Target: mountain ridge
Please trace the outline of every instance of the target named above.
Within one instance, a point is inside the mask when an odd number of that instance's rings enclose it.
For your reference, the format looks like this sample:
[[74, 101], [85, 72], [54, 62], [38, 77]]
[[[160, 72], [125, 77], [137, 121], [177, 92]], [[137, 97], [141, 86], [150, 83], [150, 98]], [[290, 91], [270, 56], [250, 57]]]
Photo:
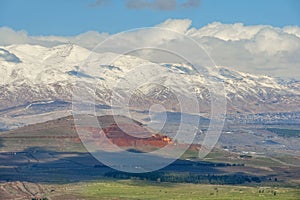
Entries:
[[[94, 90], [96, 104], [109, 106], [113, 94], [121, 96], [127, 93], [137, 85], [143, 85], [132, 92], [131, 106], [141, 109], [146, 109], [153, 104], [162, 104], [167, 110], [180, 111], [176, 96], [181, 95], [188, 97], [195, 95], [199, 101], [200, 112], [210, 113], [211, 94], [218, 98], [220, 92], [225, 92], [228, 113], [243, 113], [288, 112], [300, 111], [299, 103], [300, 99], [300, 81], [295, 80], [285, 81], [265, 75], [256, 75], [238, 71], [222, 66], [216, 66], [217, 70], [208, 77], [196, 71], [189, 63], [155, 63], [136, 56], [128, 55], [119, 55], [109, 52], [100, 54], [70, 43], [49, 48], [36, 45], [14, 45], [1, 47], [2, 51], [13, 55], [21, 62], [12, 62], [1, 60], [0, 77], [0, 110], [21, 105], [29, 105], [34, 102], [57, 101], [72, 102], [73, 91], [79, 91], [83, 88], [76, 88], [78, 81], [82, 81], [87, 88], [88, 94], [92, 96]], [[212, 94], [210, 89], [215, 84], [223, 84], [225, 90]], [[96, 65], [98, 72], [83, 67], [86, 64]], [[117, 60], [112, 63], [108, 63], [114, 56], [119, 56]], [[70, 111], [70, 104], [61, 110]], [[2, 113], [0, 117], [11, 117], [11, 115]], [[145, 84], [140, 84], [148, 81], [155, 83]]]

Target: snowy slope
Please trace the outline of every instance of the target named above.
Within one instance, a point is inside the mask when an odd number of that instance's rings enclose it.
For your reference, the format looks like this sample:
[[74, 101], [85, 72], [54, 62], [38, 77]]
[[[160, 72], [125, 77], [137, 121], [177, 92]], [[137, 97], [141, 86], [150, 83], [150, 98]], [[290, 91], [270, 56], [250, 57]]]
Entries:
[[[212, 75], [208, 81], [206, 76], [195, 72], [192, 66], [182, 63], [155, 63], [133, 56], [122, 56], [112, 64], [107, 61], [116, 54], [109, 53], [99, 54], [96, 59], [87, 61], [98, 67], [94, 68], [82, 68], [86, 60], [91, 54], [89, 50], [73, 44], [68, 44], [49, 48], [33, 45], [16, 45], [0, 47], [0, 109], [4, 109], [18, 105], [30, 104], [32, 102], [58, 100], [71, 101], [73, 89], [77, 90], [75, 82], [79, 80], [87, 84], [86, 90], [92, 94], [96, 84], [96, 103], [107, 104], [110, 100], [112, 89], [116, 86], [121, 87], [115, 91], [120, 95], [134, 89], [131, 101], [132, 105], [138, 107], [143, 104], [162, 103], [169, 109], [177, 110], [177, 104], [176, 95], [182, 94], [188, 97], [191, 92], [199, 98], [200, 106], [203, 112], [210, 112], [210, 99], [209, 88], [215, 83], [222, 83], [225, 87], [229, 112], [248, 112], [252, 113], [261, 112], [299, 111], [300, 94], [299, 81], [294, 81], [289, 83], [279, 81], [275, 78], [239, 72], [225, 67], [218, 67], [219, 73]], [[154, 84], [141, 84], [148, 81]], [[132, 88], [139, 85], [139, 88]]]

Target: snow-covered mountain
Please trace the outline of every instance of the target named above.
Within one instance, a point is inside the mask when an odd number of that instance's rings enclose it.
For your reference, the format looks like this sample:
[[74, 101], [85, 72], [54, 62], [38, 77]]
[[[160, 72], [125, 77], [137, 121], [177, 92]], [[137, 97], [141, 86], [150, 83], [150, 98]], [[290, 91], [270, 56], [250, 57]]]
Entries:
[[[144, 108], [154, 103], [160, 103], [165, 105], [167, 109], [178, 110], [178, 102], [176, 95], [188, 96], [192, 93], [198, 97], [201, 112], [210, 112], [210, 87], [215, 83], [224, 83], [228, 112], [232, 113], [239, 112], [253, 113], [264, 112], [300, 111], [300, 82], [295, 80], [289, 82], [266, 76], [239, 72], [226, 67], [218, 67], [219, 72], [213, 74], [208, 78], [200, 73], [196, 73], [192, 66], [184, 63], [153, 63], [147, 60], [134, 56], [122, 56], [112, 63], [107, 62], [115, 54], [111, 53], [99, 54], [96, 60], [88, 59], [88, 62], [97, 64], [99, 71], [86, 68], [81, 70], [92, 52], [74, 44], [67, 44], [49, 48], [32, 45], [16, 45], [0, 47], [0, 115], [7, 114], [10, 109], [19, 111], [29, 109], [34, 105], [51, 105], [54, 111], [53, 101], [65, 102], [69, 109], [72, 98], [72, 91], [78, 90], [76, 83], [79, 80], [85, 83], [85, 91], [93, 93], [96, 83], [96, 102], [102, 105], [106, 105], [111, 101], [112, 88], [119, 84], [120, 88], [115, 90], [118, 95], [122, 95], [133, 86], [140, 86], [133, 91], [130, 101], [131, 106]], [[145, 81], [153, 82], [153, 84], [141, 84]]]

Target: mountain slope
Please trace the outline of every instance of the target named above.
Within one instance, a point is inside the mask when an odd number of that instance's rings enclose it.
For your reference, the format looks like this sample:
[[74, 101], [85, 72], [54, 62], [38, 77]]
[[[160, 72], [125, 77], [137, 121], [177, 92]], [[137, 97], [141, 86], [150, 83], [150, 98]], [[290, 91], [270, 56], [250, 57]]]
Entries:
[[[219, 73], [212, 74], [210, 78], [195, 71], [192, 66], [184, 63], [154, 63], [135, 56], [121, 56], [113, 63], [107, 62], [116, 55], [112, 53], [99, 54], [96, 60], [85, 60], [90, 56], [91, 51], [72, 44], [68, 44], [49, 48], [31, 45], [16, 45], [1, 47], [2, 57], [0, 61], [0, 112], [1, 116], [11, 117], [6, 109], [23, 105], [23, 111], [29, 108], [33, 102], [62, 101], [69, 105], [60, 110], [69, 110], [73, 91], [79, 91], [76, 81], [84, 82], [85, 90], [91, 97], [96, 87], [96, 104], [109, 105], [112, 93], [121, 96], [133, 89], [130, 105], [144, 110], [154, 103], [161, 103], [169, 110], [179, 111], [177, 95], [182, 95], [188, 97], [192, 94], [198, 97], [200, 108], [200, 112], [209, 113], [210, 109], [211, 94], [209, 89], [215, 84], [224, 83], [227, 102], [227, 111], [231, 113], [239, 112], [246, 113], [300, 111], [299, 103], [300, 97], [299, 81], [282, 81], [271, 77], [240, 72], [224, 67], [218, 67]], [[85, 61], [97, 65], [94, 71], [78, 66], [86, 65]], [[218, 93], [214, 94], [218, 98]], [[132, 86], [140, 86], [135, 88]]]

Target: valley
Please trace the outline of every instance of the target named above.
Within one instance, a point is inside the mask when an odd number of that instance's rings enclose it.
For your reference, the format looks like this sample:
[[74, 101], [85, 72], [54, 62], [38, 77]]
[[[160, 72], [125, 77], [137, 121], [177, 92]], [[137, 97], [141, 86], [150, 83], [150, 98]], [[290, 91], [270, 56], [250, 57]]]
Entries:
[[[216, 199], [232, 199], [237, 192], [245, 199], [266, 199], [270, 198], [287, 199], [297, 199], [300, 180], [299, 171], [299, 164], [300, 158], [298, 152], [297, 145], [291, 150], [277, 144], [265, 144], [259, 149], [261, 145], [251, 146], [247, 137], [238, 144], [229, 136], [234, 134], [245, 137], [243, 131], [232, 129], [232, 133], [223, 133], [218, 144], [203, 160], [199, 160], [197, 149], [191, 148], [185, 152], [180, 159], [168, 166], [155, 172], [140, 174], [134, 174], [119, 172], [102, 164], [91, 155], [84, 147], [74, 128], [73, 116], [66, 117], [37, 124], [25, 126], [18, 129], [0, 133], [0, 194], [4, 197], [14, 194], [15, 199], [22, 199], [25, 195], [29, 198], [68, 199], [96, 199], [99, 195], [108, 199], [116, 199], [136, 196], [143, 195], [150, 200], [160, 195], [162, 199], [172, 196], [179, 199], [191, 195], [196, 199], [198, 195], [203, 199], [212, 197]], [[126, 144], [123, 148], [137, 153], [156, 149], [156, 143], [144, 141], [142, 147], [135, 143], [119, 142], [128, 139], [119, 129], [115, 129], [114, 137], [119, 137], [118, 144]], [[264, 132], [262, 136], [278, 141], [278, 139], [285, 141], [283, 137], [272, 132]], [[112, 120], [108, 117], [99, 117], [100, 123], [104, 126], [110, 127]], [[137, 123], [125, 118], [120, 118], [124, 123]], [[259, 133], [263, 129], [255, 129]], [[300, 140], [296, 136], [293, 141]], [[249, 142], [243, 145], [242, 141]], [[189, 188], [186, 192], [185, 187]], [[156, 193], [153, 197], [152, 192]], [[133, 130], [142, 130], [137, 128]]]

